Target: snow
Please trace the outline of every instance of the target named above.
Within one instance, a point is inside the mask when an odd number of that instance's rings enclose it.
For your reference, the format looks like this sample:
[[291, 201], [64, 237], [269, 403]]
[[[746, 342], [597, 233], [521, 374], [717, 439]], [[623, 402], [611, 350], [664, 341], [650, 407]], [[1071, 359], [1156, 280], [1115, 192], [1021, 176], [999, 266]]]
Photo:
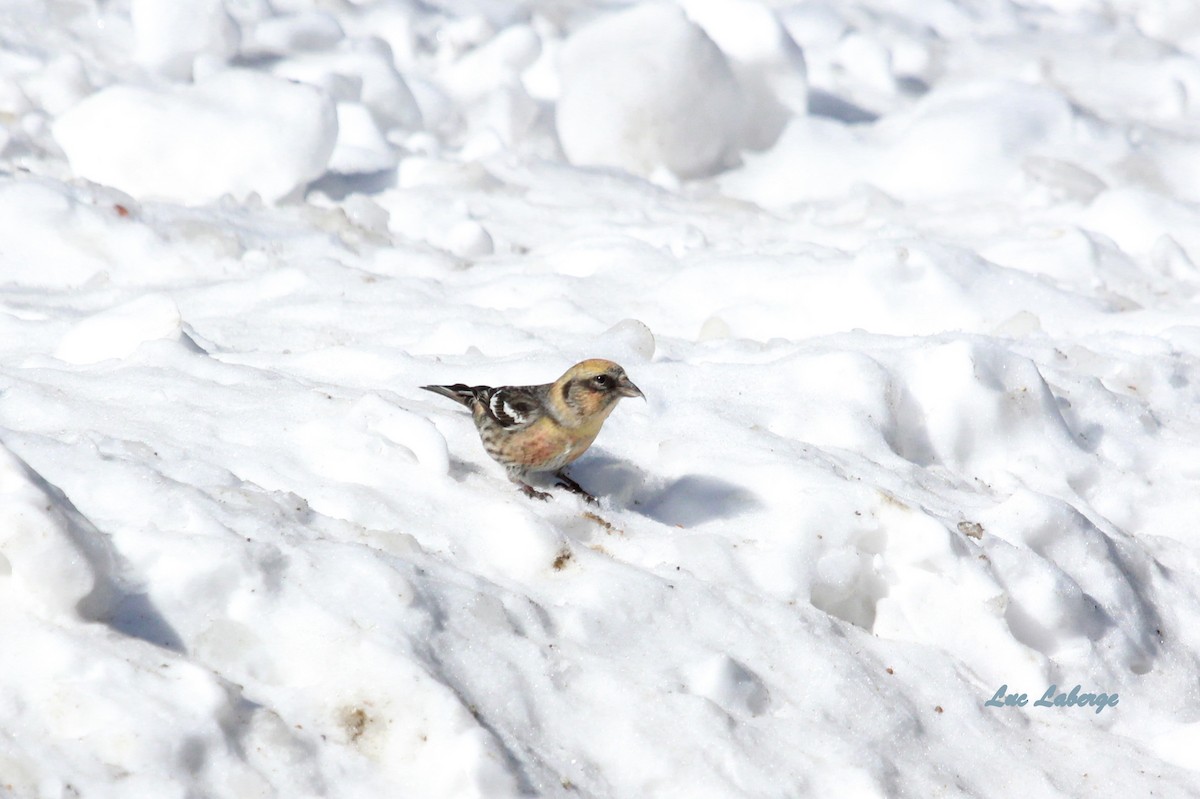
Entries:
[[203, 54], [224, 59], [236, 53], [240, 31], [220, 0], [200, 0], [183, 7], [175, 7], [152, 0], [130, 0], [129, 14], [135, 37], [135, 56], [137, 61], [152, 71], [175, 78], [191, 78], [195, 59]]
[[696, 23], [690, 20], [679, 7], [665, 3], [647, 3], [594, 20], [568, 38], [560, 55], [562, 87], [555, 110], [558, 135], [567, 158], [574, 164], [618, 167], [649, 177], [662, 168], [685, 178], [712, 173], [722, 166], [735, 138], [741, 107], [737, 83], [727, 57]]
[[[195, 204], [210, 202], [227, 194], [243, 200], [252, 192], [272, 203], [325, 172], [338, 135], [338, 122], [328, 97], [309, 87], [246, 70], [222, 70], [191, 85], [158, 89], [119, 85], [110, 86], [86, 98], [59, 117], [53, 127], [54, 136], [77, 175], [141, 197], [166, 199]], [[353, 126], [360, 139], [362, 124]], [[280, 146], [283, 131], [286, 135], [286, 146]]]
[[[0, 797], [158, 797], [1193, 796], [1200, 792], [1200, 492], [1200, 387], [1199, 28], [1187, 3], [686, 0], [632, 5], [543, 2], [9, 2], [0, 9], [0, 650]], [[648, 399], [623, 401], [572, 473], [600, 505], [558, 491], [544, 504], [524, 498], [483, 451], [468, 414], [420, 385], [545, 383], [590, 356], [619, 361]], [[1101, 708], [1036, 704], [1075, 689], [1120, 699]], [[988, 706], [999, 690], [1029, 697], [1025, 707]]]

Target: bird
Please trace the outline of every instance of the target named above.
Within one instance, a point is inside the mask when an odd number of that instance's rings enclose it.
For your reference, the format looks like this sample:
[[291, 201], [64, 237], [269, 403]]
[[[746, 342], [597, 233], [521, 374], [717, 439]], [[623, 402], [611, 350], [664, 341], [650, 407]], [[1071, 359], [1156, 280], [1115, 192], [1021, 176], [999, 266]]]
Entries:
[[548, 500], [551, 494], [536, 489], [527, 482], [531, 474], [552, 473], [558, 485], [594, 504], [597, 500], [564, 472], [565, 467], [581, 456], [595, 440], [603, 424], [621, 398], [646, 397], [629, 378], [621, 366], [609, 360], [596, 358], [578, 362], [552, 383], [526, 386], [506, 386], [428, 385], [421, 388], [454, 400], [470, 410], [486, 453], [506, 468], [509, 479], [530, 499]]

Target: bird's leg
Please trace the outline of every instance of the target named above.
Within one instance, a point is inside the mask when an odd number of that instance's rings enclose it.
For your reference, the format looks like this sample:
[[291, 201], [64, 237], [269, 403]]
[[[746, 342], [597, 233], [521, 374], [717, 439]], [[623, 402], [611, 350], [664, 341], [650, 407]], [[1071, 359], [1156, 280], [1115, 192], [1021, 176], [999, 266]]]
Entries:
[[524, 494], [531, 499], [548, 500], [551, 498], [551, 493], [539, 491], [525, 481], [526, 472], [518, 467], [510, 466], [507, 470], [509, 480]]
[[571, 492], [580, 496], [586, 501], [592, 504], [598, 504], [597, 499], [585, 490], [575, 481], [565, 474], [565, 471], [561, 469], [554, 473], [558, 481], [557, 485], [566, 489]]
[[548, 500], [551, 498], [551, 494], [547, 492], [542, 492], [523, 482], [517, 482], [519, 490], [531, 499]]

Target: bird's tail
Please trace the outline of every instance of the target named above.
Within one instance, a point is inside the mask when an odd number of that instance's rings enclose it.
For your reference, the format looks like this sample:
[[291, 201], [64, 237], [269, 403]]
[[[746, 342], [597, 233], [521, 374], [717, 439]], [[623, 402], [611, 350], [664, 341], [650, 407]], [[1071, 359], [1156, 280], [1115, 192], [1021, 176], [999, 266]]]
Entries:
[[488, 387], [484, 386], [471, 387], [464, 384], [455, 384], [453, 385], [433, 385], [421, 386], [422, 389], [436, 393], [451, 399], [471, 409], [474, 400], [482, 393], [486, 391]]

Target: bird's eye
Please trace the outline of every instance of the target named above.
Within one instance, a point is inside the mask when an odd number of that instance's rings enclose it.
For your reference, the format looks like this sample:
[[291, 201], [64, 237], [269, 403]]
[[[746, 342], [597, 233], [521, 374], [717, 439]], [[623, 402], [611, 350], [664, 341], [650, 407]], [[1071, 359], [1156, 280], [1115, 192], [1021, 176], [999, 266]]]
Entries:
[[610, 376], [601, 374], [595, 377], [592, 382], [598, 388], [607, 390], [613, 386], [613, 380]]

